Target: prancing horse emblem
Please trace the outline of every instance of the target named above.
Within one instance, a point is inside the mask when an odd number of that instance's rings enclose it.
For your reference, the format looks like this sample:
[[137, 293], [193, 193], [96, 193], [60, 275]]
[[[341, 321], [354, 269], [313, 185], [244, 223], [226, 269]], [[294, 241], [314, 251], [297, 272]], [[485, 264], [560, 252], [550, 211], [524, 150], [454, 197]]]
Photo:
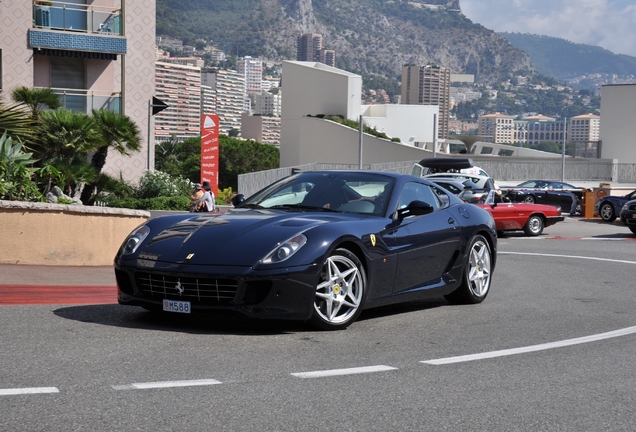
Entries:
[[179, 279], [175, 287], [176, 291], [180, 294], [178, 295], [182, 295], [185, 290], [184, 286], [183, 288]]

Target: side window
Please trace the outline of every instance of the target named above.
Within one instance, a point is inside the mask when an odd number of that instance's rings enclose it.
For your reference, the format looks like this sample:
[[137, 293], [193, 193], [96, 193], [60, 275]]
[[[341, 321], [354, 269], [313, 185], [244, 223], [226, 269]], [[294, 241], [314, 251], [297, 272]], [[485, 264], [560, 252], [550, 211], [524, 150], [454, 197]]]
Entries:
[[400, 208], [406, 207], [411, 202], [417, 200], [428, 203], [436, 209], [441, 207], [441, 202], [436, 193], [432, 188], [422, 183], [408, 182], [405, 185], [400, 195], [398, 206]]

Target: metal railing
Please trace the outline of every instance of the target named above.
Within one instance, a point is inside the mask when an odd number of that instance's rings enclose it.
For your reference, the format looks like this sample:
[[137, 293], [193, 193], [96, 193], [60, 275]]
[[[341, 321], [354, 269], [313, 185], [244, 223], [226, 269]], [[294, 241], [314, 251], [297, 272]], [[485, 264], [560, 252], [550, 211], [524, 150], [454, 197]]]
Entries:
[[72, 89], [50, 88], [54, 93], [59, 95], [61, 104], [66, 109], [90, 114], [93, 109], [104, 109], [118, 113], [121, 113], [121, 92], [104, 92], [76, 89]]
[[123, 36], [121, 9], [116, 9], [100, 6], [85, 5], [55, 1], [49, 1], [35, 0], [33, 3], [33, 23], [36, 28], [70, 31], [97, 34]]

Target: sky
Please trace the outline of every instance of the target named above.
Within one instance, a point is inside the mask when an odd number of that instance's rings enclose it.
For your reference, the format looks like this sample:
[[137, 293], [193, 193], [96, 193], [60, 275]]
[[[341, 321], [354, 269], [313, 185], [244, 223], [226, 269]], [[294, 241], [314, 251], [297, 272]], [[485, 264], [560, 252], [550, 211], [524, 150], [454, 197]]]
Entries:
[[603, 47], [617, 54], [636, 56], [636, 0], [459, 0], [464, 15], [474, 22], [497, 32], [508, 32], [527, 33], [562, 38], [572, 42]]

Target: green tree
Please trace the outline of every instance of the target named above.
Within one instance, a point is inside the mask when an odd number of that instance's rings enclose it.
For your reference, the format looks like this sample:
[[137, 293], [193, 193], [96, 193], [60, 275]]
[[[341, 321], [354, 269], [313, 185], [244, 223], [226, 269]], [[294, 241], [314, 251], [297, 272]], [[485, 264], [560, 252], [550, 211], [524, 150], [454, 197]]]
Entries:
[[220, 135], [220, 142], [219, 169], [219, 188], [225, 188], [230, 187], [234, 190], [238, 190], [238, 175], [246, 173], [278, 168], [280, 161], [280, 153], [279, 149], [272, 145], [259, 143], [253, 140], [244, 140]]
[[32, 88], [24, 86], [15, 88], [12, 92], [12, 99], [16, 102], [26, 105], [31, 112], [32, 118], [37, 119], [39, 117], [39, 113], [44, 109], [56, 110], [62, 106], [58, 95], [53, 92], [50, 88]]
[[[138, 126], [128, 116], [104, 109], [92, 110], [92, 118], [94, 119], [96, 128], [101, 136], [102, 145], [97, 148], [91, 159], [91, 163], [97, 174], [101, 173], [107, 158], [110, 147], [122, 155], [129, 155], [133, 152], [138, 152], [141, 147], [141, 136]], [[93, 194], [97, 185], [92, 183], [86, 185], [82, 191], [81, 200], [84, 204], [91, 204]]]
[[28, 144], [34, 137], [34, 132], [33, 132], [35, 124], [33, 120], [20, 104], [0, 104], [0, 130], [4, 130], [8, 137]]

